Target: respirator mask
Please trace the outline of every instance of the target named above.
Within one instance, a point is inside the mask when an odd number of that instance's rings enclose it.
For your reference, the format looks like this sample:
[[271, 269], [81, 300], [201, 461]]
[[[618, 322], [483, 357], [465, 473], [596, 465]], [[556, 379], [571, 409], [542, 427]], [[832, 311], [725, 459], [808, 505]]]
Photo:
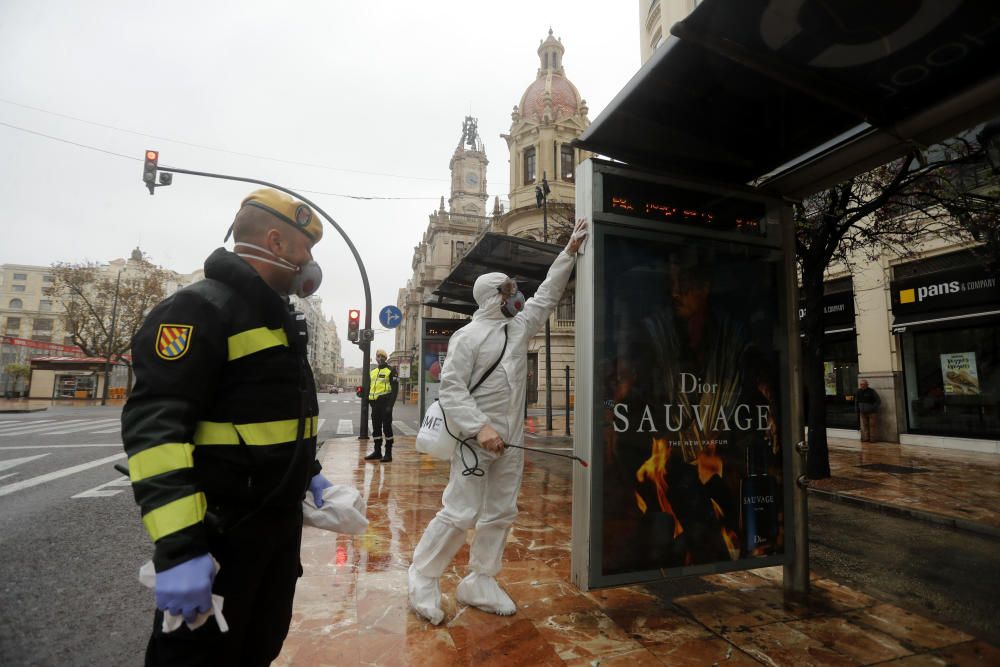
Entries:
[[234, 247], [235, 251], [241, 246], [253, 249], [274, 257], [276, 261], [264, 258], [254, 254], [235, 252], [239, 257], [252, 259], [273, 265], [296, 273], [290, 288], [290, 294], [303, 298], [310, 296], [316, 292], [322, 281], [322, 271], [318, 263], [312, 259], [301, 266], [292, 263], [278, 256], [266, 248], [245, 242], [237, 242]]
[[508, 277], [496, 290], [507, 300], [501, 306], [501, 310], [506, 317], [513, 317], [523, 310], [525, 302], [525, 297], [523, 293], [519, 291], [516, 280]]

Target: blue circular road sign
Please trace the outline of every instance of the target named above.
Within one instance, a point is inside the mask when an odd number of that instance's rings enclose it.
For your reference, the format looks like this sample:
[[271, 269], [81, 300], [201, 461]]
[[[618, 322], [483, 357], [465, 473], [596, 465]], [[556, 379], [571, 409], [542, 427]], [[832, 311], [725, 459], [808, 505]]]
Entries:
[[402, 312], [398, 307], [391, 305], [383, 307], [379, 314], [379, 322], [385, 327], [391, 329], [395, 328], [402, 323]]

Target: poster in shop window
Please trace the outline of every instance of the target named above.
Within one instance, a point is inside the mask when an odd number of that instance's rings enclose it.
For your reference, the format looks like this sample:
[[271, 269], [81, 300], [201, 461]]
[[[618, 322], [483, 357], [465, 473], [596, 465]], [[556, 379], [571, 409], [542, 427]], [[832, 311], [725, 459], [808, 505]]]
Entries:
[[975, 352], [961, 352], [959, 353], [948, 353], [940, 355], [941, 370], [944, 390], [945, 395], [980, 395], [980, 391]]
[[646, 571], [661, 573], [693, 567], [751, 567], [783, 553], [782, 457], [778, 346], [780, 328], [777, 263], [769, 263], [767, 251], [721, 242], [657, 239], [617, 232], [604, 237], [605, 270], [598, 280], [599, 294], [615, 294], [615, 299], [596, 299], [596, 375], [604, 417], [600, 418], [603, 459], [597, 468], [603, 476], [600, 574], [606, 578]]
[[837, 381], [834, 361], [824, 361], [824, 387], [826, 396], [837, 396]]

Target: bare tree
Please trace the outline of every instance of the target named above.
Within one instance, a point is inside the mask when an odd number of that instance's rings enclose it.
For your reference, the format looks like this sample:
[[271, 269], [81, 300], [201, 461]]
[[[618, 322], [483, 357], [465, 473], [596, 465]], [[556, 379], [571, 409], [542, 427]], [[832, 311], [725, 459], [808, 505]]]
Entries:
[[830, 477], [826, 424], [823, 361], [824, 320], [823, 315], [824, 275], [829, 266], [839, 263], [851, 269], [856, 261], [875, 261], [885, 251], [901, 257], [910, 256], [923, 241], [936, 236], [959, 242], [977, 243], [976, 250], [988, 265], [999, 267], [1000, 229], [998, 222], [1000, 200], [986, 193], [991, 186], [969, 176], [984, 173], [985, 152], [971, 131], [924, 151], [913, 150], [906, 156], [813, 195], [794, 207], [796, 230], [796, 248], [805, 307], [801, 330], [803, 335], [803, 379], [807, 394], [809, 438], [808, 476], [813, 479]]
[[[59, 299], [65, 311], [61, 315], [66, 330], [75, 344], [89, 356], [105, 358], [109, 356], [127, 365], [131, 375], [131, 359], [124, 356], [130, 349], [132, 339], [150, 309], [165, 297], [165, 282], [172, 273], [151, 263], [147, 256], [135, 253], [127, 266], [120, 274], [112, 273], [97, 263], [89, 262], [77, 264], [59, 263], [52, 266], [53, 283], [44, 290], [46, 294]], [[117, 289], [117, 311], [115, 312], [116, 285]], [[116, 323], [112, 332], [113, 314]]]

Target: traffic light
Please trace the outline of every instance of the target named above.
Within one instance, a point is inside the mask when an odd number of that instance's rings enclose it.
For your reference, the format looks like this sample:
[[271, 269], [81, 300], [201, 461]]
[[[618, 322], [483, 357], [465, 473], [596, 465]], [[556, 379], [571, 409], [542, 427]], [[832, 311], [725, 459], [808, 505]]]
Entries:
[[360, 311], [356, 309], [349, 309], [349, 318], [347, 332], [348, 341], [357, 342], [359, 338]]
[[145, 153], [143, 179], [151, 195], [154, 193], [155, 184], [157, 175], [158, 163], [158, 151], [148, 150]]

